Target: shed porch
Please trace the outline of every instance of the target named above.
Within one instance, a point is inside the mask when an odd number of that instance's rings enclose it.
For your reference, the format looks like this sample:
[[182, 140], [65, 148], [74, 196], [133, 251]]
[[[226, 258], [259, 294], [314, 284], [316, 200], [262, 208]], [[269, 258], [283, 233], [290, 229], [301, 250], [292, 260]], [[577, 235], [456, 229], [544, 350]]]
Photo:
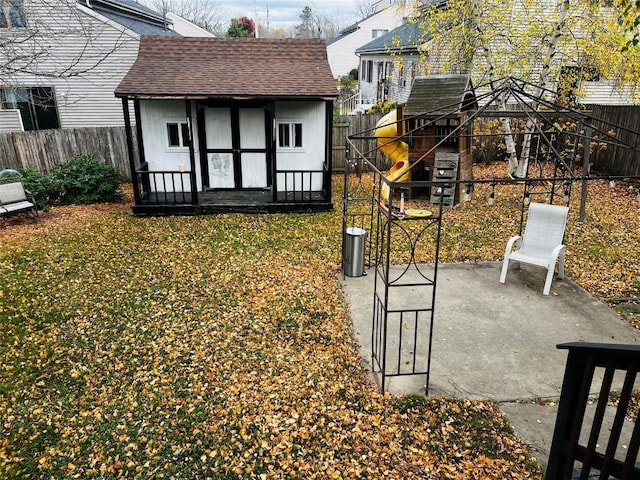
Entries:
[[[287, 184], [285, 190], [275, 192], [274, 188], [235, 190], [237, 189], [220, 190], [206, 189], [197, 191], [194, 196], [189, 189], [192, 180], [190, 172], [170, 171], [151, 171], [144, 167], [136, 171], [136, 181], [134, 185], [135, 202], [132, 206], [133, 212], [140, 215], [206, 214], [221, 213], [271, 213], [328, 211], [334, 208], [330, 189], [302, 189], [301, 185], [313, 185], [313, 177], [330, 177], [330, 171], [326, 169], [322, 171], [287, 171], [285, 176], [291, 179]], [[160, 189], [161, 185], [168, 188]]]

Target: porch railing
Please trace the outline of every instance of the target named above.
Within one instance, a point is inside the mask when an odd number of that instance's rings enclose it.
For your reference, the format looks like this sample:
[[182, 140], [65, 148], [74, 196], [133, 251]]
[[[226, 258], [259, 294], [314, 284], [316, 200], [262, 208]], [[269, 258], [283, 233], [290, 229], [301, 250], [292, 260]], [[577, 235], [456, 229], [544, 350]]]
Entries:
[[[137, 205], [198, 205], [198, 193], [191, 192], [192, 179], [189, 171], [159, 170], [149, 170], [149, 164], [145, 163], [136, 168], [134, 183], [134, 192]], [[331, 174], [326, 166], [319, 170], [275, 170], [276, 181], [273, 187], [273, 202], [278, 203], [323, 203], [329, 201], [331, 197], [331, 190], [326, 186], [331, 184], [327, 179]]]
[[[313, 203], [316, 202], [326, 202], [331, 195], [325, 188], [328, 172], [326, 169], [320, 170], [286, 170], [276, 170], [276, 185], [274, 185], [274, 201], [279, 202]], [[314, 185], [320, 186], [314, 189]]]
[[156, 205], [176, 205], [193, 204], [197, 203], [197, 196], [191, 194], [191, 182], [190, 171], [156, 170], [151, 171], [146, 162], [136, 169], [136, 180], [139, 190], [139, 198], [136, 199], [136, 203]]
[[[638, 394], [636, 378], [640, 364], [640, 346], [586, 343], [575, 343], [558, 344], [558, 348], [569, 350], [547, 471], [545, 480], [554, 480], [575, 478], [626, 479], [640, 479], [640, 468], [637, 463], [640, 444], [640, 424], [637, 420], [638, 412], [632, 408], [633, 400]], [[615, 386], [614, 377], [617, 372], [620, 377], [621, 389]], [[591, 393], [594, 386], [598, 393]], [[615, 414], [612, 408], [615, 403]]]
[[357, 93], [339, 102], [339, 107], [340, 115], [347, 115], [359, 109], [362, 104], [362, 92], [359, 90]]

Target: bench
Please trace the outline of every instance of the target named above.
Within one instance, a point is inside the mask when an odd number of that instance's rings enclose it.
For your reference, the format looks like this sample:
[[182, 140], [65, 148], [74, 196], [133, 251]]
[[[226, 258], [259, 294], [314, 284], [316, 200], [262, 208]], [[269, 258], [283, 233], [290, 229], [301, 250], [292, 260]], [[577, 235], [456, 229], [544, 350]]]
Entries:
[[0, 184], [0, 216], [8, 216], [19, 213], [30, 213], [36, 221], [38, 218], [38, 213], [34, 198], [24, 187], [21, 182], [11, 182], [13, 183]]

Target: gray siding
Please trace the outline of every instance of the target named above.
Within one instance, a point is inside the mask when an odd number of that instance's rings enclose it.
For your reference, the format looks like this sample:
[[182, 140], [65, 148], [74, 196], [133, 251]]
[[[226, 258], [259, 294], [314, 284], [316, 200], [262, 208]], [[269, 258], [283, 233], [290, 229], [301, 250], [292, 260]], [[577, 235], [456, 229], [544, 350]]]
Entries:
[[[419, 63], [420, 61], [418, 55], [393, 56], [389, 54], [365, 54], [361, 55], [361, 62], [373, 61], [372, 76], [371, 83], [362, 78], [362, 72], [360, 75], [359, 85], [362, 92], [363, 104], [371, 105], [380, 99], [378, 86], [379, 72], [379, 67], [381, 62], [392, 62], [393, 66], [391, 70], [385, 78], [387, 85], [387, 100], [400, 104], [404, 104], [409, 96], [414, 76], [422, 74], [423, 67]], [[400, 75], [402, 70], [404, 70], [404, 82], [401, 82]]]
[[54, 86], [61, 128], [73, 128], [103, 126], [120, 126], [124, 124], [121, 101], [113, 96], [114, 90], [136, 58], [139, 41], [138, 35], [82, 6], [76, 5], [77, 11], [61, 6], [54, 15], [49, 6], [43, 6], [41, 2], [29, 2], [26, 8], [29, 23], [38, 34], [33, 43], [33, 48], [47, 53], [37, 59], [37, 73], [46, 73], [46, 75], [19, 73], [0, 82], [0, 86]]
[[15, 131], [22, 131], [23, 127], [19, 110], [13, 109], [8, 110], [0, 110], [0, 133]]

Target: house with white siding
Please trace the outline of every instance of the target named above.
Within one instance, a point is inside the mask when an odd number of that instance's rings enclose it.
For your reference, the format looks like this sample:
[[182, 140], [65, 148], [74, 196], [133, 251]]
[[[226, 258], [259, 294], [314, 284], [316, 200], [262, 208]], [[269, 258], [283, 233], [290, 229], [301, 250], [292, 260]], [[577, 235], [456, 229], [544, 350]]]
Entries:
[[410, 94], [413, 80], [418, 75], [424, 75], [427, 71], [426, 64], [427, 58], [419, 49], [418, 45], [423, 42], [426, 36], [423, 29], [417, 23], [407, 22], [395, 29], [357, 49], [356, 52], [360, 60], [359, 79], [359, 85], [362, 101], [361, 109], [366, 110], [376, 103], [389, 101], [399, 104], [405, 104]]
[[349, 75], [350, 71], [358, 68], [359, 64], [356, 50], [363, 45], [375, 39], [384, 35], [404, 22], [407, 9], [399, 6], [392, 1], [387, 4], [378, 7], [378, 11], [343, 30], [340, 35], [327, 43], [327, 54], [332, 73], [335, 78]]
[[[413, 80], [417, 75], [443, 74], [437, 52], [429, 47], [430, 35], [420, 26], [420, 22], [406, 22], [400, 26], [360, 47], [356, 51], [360, 61], [359, 84], [361, 103], [358, 110], [365, 111], [377, 102], [391, 102], [399, 104], [405, 104], [411, 91]], [[568, 62], [560, 71], [560, 76], [566, 75], [576, 77], [576, 71], [581, 72], [576, 90], [575, 102], [584, 105], [626, 105], [630, 103], [637, 103], [637, 89], [620, 85], [614, 80], [605, 78], [592, 68], [588, 69], [588, 75], [583, 75], [585, 68]], [[480, 87], [481, 92], [487, 89]], [[532, 69], [539, 71], [539, 67]]]
[[[112, 93], [136, 58], [141, 35], [178, 35], [169, 19], [131, 0], [63, 0], [58, 3], [39, 0], [0, 0], [0, 37], [8, 46], [0, 54], [0, 95], [0, 110], [18, 110], [24, 130], [113, 126], [124, 126], [121, 104]], [[15, 120], [15, 115], [3, 114], [0, 118], [11, 118]], [[19, 127], [14, 120], [11, 126]], [[211, 35], [203, 31], [197, 33]]]

